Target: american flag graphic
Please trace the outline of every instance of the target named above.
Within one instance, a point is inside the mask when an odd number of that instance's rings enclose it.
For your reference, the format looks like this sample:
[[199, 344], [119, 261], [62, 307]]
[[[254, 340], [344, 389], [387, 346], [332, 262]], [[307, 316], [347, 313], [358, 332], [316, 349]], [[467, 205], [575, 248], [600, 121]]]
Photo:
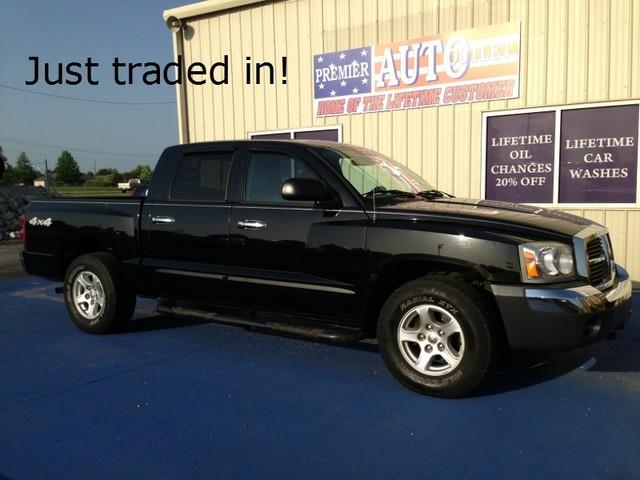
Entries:
[[314, 99], [332, 98], [350, 95], [367, 94], [371, 92], [372, 74], [371, 63], [372, 47], [364, 47], [323, 54], [314, 55]]

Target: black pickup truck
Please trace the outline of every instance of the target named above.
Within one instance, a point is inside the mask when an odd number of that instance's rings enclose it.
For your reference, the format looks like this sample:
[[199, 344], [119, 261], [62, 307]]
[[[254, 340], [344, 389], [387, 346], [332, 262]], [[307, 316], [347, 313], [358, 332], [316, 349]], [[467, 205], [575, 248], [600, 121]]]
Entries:
[[28, 273], [64, 282], [64, 297], [70, 317], [81, 330], [101, 334], [121, 327], [132, 318], [137, 296], [158, 298], [160, 311], [204, 316], [216, 320], [335, 341], [377, 338], [379, 349], [393, 376], [414, 390], [438, 396], [461, 396], [479, 385], [496, 354], [503, 349], [570, 349], [601, 338], [625, 324], [630, 312], [631, 283], [626, 271], [615, 263], [607, 229], [583, 218], [531, 206], [455, 198], [437, 190], [404, 166], [374, 151], [339, 143], [304, 141], [235, 141], [183, 145], [166, 148], [159, 160], [146, 197], [63, 199], [30, 202], [23, 223], [23, 263]]

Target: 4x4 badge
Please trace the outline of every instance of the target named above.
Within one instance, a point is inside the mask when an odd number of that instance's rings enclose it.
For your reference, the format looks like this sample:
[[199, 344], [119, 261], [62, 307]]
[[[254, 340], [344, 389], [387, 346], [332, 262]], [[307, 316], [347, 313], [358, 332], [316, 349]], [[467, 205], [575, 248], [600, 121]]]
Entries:
[[41, 219], [37, 217], [32, 217], [28, 222], [30, 225], [35, 226], [39, 226], [50, 227], [52, 224], [52, 218], [50, 217], [45, 219]]

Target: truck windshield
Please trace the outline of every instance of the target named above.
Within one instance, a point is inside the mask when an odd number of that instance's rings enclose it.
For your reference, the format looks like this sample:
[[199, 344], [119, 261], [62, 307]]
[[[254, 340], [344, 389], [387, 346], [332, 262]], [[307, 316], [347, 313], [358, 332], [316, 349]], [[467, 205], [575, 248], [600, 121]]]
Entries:
[[375, 151], [350, 145], [339, 145], [319, 149], [319, 153], [364, 197], [370, 197], [373, 193], [384, 195], [386, 191], [390, 194], [416, 194], [427, 191], [434, 191], [434, 187], [409, 169], [395, 161]]

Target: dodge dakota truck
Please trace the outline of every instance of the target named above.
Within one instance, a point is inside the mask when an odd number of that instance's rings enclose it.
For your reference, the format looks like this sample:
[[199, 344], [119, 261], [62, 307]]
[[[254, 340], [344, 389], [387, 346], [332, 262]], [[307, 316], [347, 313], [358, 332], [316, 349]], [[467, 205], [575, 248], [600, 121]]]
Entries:
[[23, 219], [23, 263], [27, 273], [63, 282], [61, 288], [70, 318], [83, 331], [102, 334], [122, 327], [132, 318], [137, 296], [157, 298], [160, 312], [201, 316], [250, 328], [264, 328], [331, 341], [353, 341], [376, 338], [381, 355], [392, 374], [409, 388], [431, 395], [451, 397], [464, 395], [481, 383], [497, 354], [505, 349], [571, 349], [603, 338], [623, 326], [630, 314], [631, 283], [627, 272], [615, 262], [607, 228], [583, 218], [528, 205], [456, 198], [435, 189], [411, 170], [375, 151], [340, 143], [313, 141], [230, 141], [170, 146], [161, 155], [145, 198], [62, 198], [30, 202]]

